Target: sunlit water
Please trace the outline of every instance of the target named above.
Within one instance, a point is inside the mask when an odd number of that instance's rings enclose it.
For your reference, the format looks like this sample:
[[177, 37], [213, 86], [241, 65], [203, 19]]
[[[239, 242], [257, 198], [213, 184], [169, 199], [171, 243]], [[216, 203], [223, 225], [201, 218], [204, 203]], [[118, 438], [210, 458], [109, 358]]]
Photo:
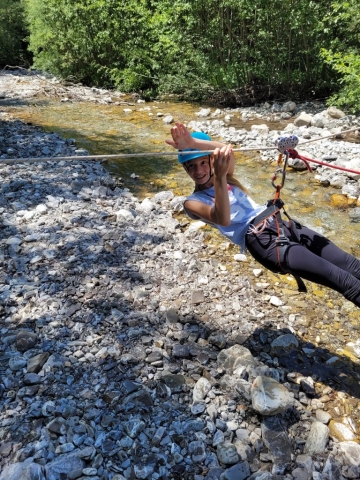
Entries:
[[[187, 122], [196, 118], [195, 112], [200, 108], [196, 105], [183, 103], [151, 103], [119, 106], [84, 103], [62, 103], [58, 101], [39, 100], [36, 102], [7, 104], [7, 111], [17, 118], [57, 133], [66, 138], [75, 138], [78, 147], [84, 148], [93, 154], [135, 153], [172, 151], [172, 148], [165, 144], [164, 140], [169, 137], [170, 128], [157, 113], [171, 114], [176, 121]], [[340, 192], [334, 189], [321, 187], [314, 181], [314, 174], [294, 172], [290, 168], [282, 195], [289, 214], [324, 233], [341, 247], [359, 256], [360, 252], [360, 225], [349, 222], [348, 213], [330, 207], [331, 195]], [[156, 156], [150, 157], [123, 158], [103, 163], [113, 175], [123, 178], [125, 184], [140, 198], [163, 189], [171, 189], [177, 194], [189, 194], [192, 190], [192, 185], [181, 166], [177, 165], [176, 156]], [[262, 161], [258, 154], [248, 155], [237, 154], [236, 175], [249, 190], [256, 201], [261, 204], [273, 196], [274, 191], [270, 180], [275, 168], [276, 154], [274, 150], [274, 164]], [[239, 118], [233, 117], [233, 126], [250, 129], [252, 123], [242, 123]], [[284, 123], [270, 124], [271, 129], [283, 129]], [[131, 108], [132, 112], [125, 113], [123, 108]], [[132, 174], [138, 175], [136, 179], [132, 178]], [[262, 120], [255, 123], [267, 123]]]

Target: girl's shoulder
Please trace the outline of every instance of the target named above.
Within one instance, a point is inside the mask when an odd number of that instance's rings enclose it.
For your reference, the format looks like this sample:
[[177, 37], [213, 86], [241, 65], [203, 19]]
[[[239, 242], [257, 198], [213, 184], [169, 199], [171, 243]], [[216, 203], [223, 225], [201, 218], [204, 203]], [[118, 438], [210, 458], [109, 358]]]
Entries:
[[185, 201], [192, 200], [198, 201], [202, 201], [204, 203], [210, 204], [214, 202], [215, 196], [215, 192], [213, 187], [211, 188], [206, 190], [200, 191], [202, 190], [197, 190], [187, 197]]

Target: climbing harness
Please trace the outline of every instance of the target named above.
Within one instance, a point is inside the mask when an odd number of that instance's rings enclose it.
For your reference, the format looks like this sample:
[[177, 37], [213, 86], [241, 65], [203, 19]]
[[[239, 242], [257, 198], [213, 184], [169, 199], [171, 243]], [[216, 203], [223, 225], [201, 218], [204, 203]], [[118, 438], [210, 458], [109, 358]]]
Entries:
[[[252, 221], [252, 225], [249, 231], [255, 235], [261, 233], [271, 221], [275, 221], [278, 235], [275, 241], [277, 251], [278, 265], [282, 272], [275, 273], [287, 273], [292, 275], [295, 279], [297, 283], [299, 292], [307, 292], [305, 284], [299, 275], [287, 267], [286, 262], [286, 257], [287, 251], [290, 245], [290, 239], [285, 235], [283, 221], [280, 213], [282, 209], [288, 219], [291, 232], [294, 233], [297, 227], [298, 222], [292, 219], [287, 213], [284, 208], [284, 203], [280, 197], [280, 192], [284, 185], [286, 177], [286, 170], [288, 163], [289, 155], [289, 149], [293, 152], [298, 143], [298, 139], [296, 136], [280, 137], [274, 142], [280, 153], [278, 157], [278, 167], [272, 177], [271, 182], [275, 190], [274, 198], [267, 201], [267, 208]], [[275, 184], [278, 172], [282, 175], [280, 184]], [[310, 165], [306, 164], [309, 170], [311, 171]], [[285, 156], [285, 160], [283, 162], [283, 156]]]

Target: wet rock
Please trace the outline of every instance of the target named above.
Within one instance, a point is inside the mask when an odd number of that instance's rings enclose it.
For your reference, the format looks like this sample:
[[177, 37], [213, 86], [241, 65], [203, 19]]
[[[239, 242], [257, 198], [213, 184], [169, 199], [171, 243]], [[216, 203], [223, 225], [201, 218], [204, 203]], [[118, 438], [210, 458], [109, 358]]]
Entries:
[[166, 124], [170, 124], [174, 122], [174, 118], [170, 115], [168, 115], [163, 118], [163, 123]]
[[207, 108], [202, 108], [195, 114], [199, 117], [206, 117], [210, 116], [211, 110]]
[[356, 439], [356, 436], [352, 430], [346, 425], [342, 423], [335, 420], [331, 420], [329, 424], [329, 433], [331, 437], [341, 442], [348, 441], [352, 441]]

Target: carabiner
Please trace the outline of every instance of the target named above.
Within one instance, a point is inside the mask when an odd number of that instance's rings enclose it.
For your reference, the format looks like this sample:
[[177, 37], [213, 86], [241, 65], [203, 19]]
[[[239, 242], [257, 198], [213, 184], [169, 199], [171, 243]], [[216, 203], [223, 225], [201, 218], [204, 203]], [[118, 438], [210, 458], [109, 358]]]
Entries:
[[[285, 182], [286, 176], [286, 170], [288, 162], [289, 154], [288, 150], [283, 151], [285, 155], [285, 159], [283, 163], [283, 166], [278, 168], [275, 172], [272, 178], [272, 186], [278, 191], [283, 188]], [[282, 174], [282, 179], [281, 184], [277, 185], [276, 186], [274, 182], [277, 177], [278, 172]], [[280, 154], [278, 158], [278, 163], [280, 166], [280, 163], [282, 159], [283, 154]]]

